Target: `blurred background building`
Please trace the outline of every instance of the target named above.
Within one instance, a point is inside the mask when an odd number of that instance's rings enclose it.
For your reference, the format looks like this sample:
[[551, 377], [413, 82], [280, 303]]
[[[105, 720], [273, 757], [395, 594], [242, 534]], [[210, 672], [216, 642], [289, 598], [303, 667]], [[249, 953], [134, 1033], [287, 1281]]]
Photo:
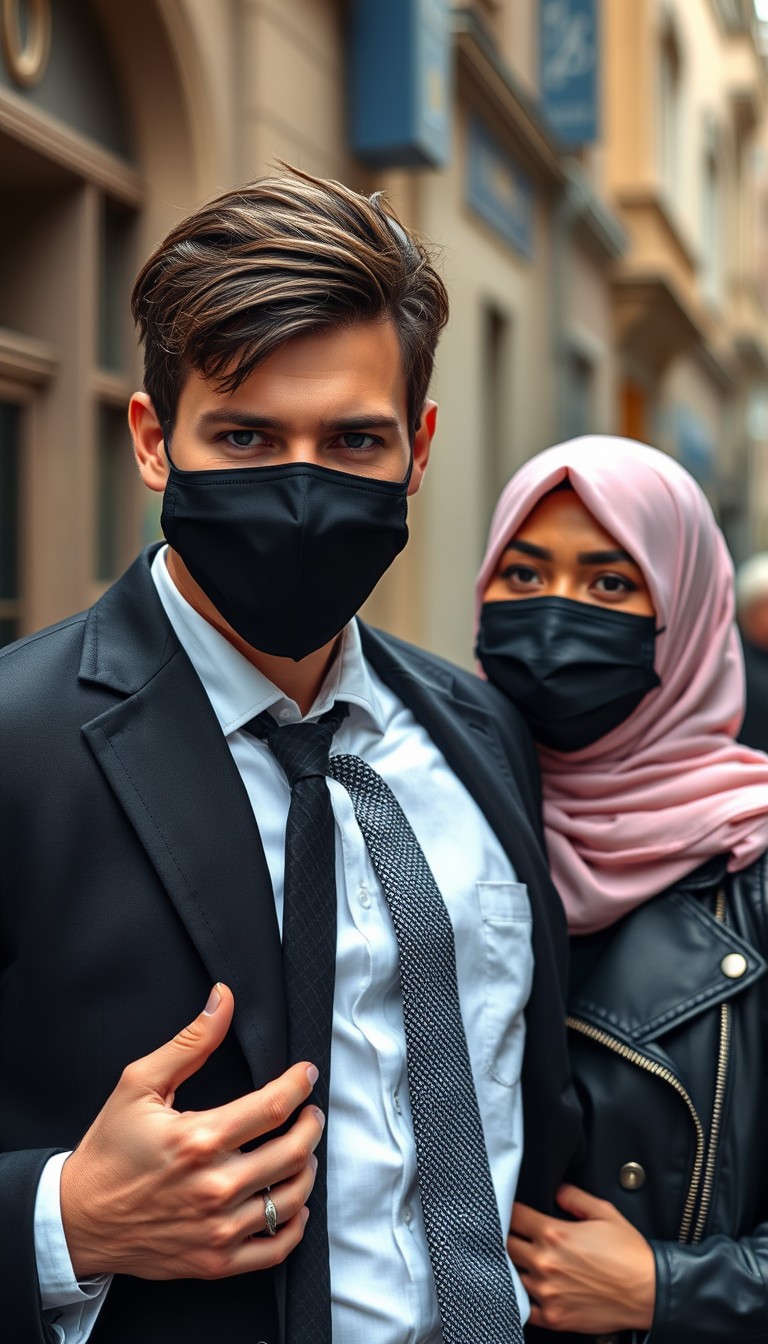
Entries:
[[191, 0], [3, 0], [0, 23], [0, 643], [87, 605], [157, 531], [157, 508], [137, 481], [125, 421], [125, 405], [141, 374], [127, 306], [132, 277], [154, 242], [202, 199], [273, 168], [277, 157], [368, 191], [383, 186], [406, 221], [440, 244], [453, 317], [441, 344], [434, 386], [441, 414], [429, 481], [412, 508], [412, 541], [368, 606], [371, 619], [462, 662], [469, 662], [472, 585], [494, 499], [511, 471], [527, 457], [560, 438], [587, 432], [617, 432], [648, 440], [679, 458], [708, 491], [736, 558], [768, 543], [768, 91], [761, 0]]

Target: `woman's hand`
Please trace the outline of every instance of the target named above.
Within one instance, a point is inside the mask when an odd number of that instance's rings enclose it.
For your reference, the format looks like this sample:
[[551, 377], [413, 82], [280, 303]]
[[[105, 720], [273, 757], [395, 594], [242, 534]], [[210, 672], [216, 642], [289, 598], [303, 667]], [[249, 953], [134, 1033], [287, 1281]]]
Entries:
[[571, 1331], [600, 1334], [626, 1329], [649, 1329], [652, 1323], [655, 1297], [655, 1260], [649, 1244], [612, 1204], [566, 1184], [557, 1193], [558, 1206], [578, 1221], [572, 1222], [549, 1217], [521, 1204], [515, 1204], [507, 1245], [510, 1256], [521, 1276], [532, 1303], [531, 1324], [555, 1331]]

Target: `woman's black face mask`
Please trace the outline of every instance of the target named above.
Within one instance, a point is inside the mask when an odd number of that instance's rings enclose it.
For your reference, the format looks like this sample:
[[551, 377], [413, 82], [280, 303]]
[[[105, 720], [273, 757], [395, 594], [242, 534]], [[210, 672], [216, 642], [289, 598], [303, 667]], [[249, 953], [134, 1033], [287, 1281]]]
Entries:
[[538, 743], [567, 753], [590, 745], [623, 722], [660, 681], [654, 669], [655, 617], [608, 609], [562, 597], [536, 597], [483, 604], [475, 653], [490, 681], [503, 691], [524, 714]]

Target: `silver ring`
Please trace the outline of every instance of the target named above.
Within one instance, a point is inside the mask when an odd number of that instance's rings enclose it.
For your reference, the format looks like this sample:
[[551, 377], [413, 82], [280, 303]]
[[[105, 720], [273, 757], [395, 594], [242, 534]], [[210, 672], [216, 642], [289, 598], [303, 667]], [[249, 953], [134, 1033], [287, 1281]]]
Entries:
[[277, 1232], [277, 1212], [276, 1207], [269, 1193], [269, 1187], [261, 1193], [264, 1204], [264, 1211], [266, 1230], [269, 1236], [274, 1237]]

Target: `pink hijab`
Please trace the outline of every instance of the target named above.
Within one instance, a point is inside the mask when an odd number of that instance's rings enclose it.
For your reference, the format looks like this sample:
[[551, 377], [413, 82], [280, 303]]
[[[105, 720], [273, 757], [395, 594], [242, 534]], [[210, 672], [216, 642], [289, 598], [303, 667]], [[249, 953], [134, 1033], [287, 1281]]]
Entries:
[[744, 711], [744, 678], [740, 647], [733, 620], [733, 571], [726, 545], [705, 497], [690, 475], [667, 455], [631, 440], [591, 435], [551, 448], [528, 462], [513, 476], [499, 499], [476, 589], [477, 617], [487, 585], [507, 544], [540, 499], [566, 477], [591, 514], [637, 562], [648, 584], [657, 614], [656, 669], [661, 681], [622, 724], [589, 747], [567, 754], [540, 747], [544, 820], [552, 871], [573, 932], [586, 933], [606, 926], [715, 855], [727, 853], [729, 871], [744, 869], [768, 847], [768, 757], [734, 741]]

